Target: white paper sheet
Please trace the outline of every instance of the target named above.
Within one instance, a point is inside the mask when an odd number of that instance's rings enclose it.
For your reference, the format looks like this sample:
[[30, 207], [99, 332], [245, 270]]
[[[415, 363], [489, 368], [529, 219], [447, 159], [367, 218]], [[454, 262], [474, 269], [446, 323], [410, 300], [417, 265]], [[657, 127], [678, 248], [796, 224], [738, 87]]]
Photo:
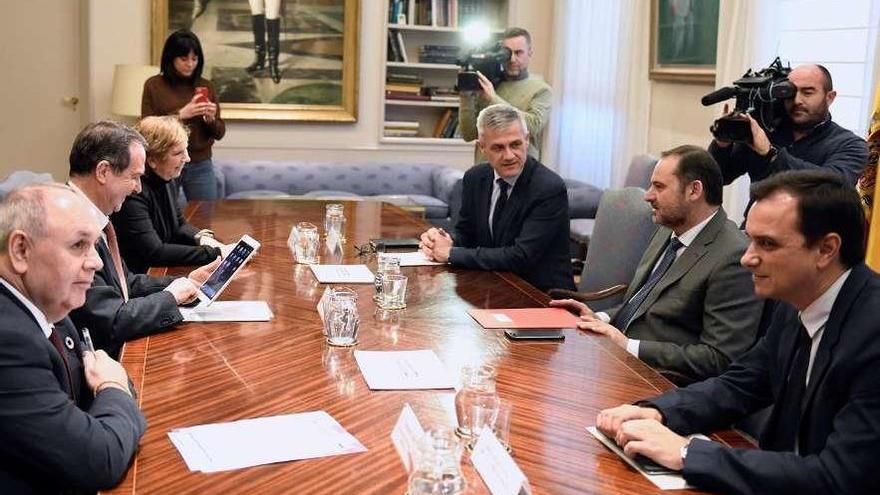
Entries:
[[320, 283], [374, 283], [375, 276], [366, 265], [361, 264], [359, 265], [310, 265], [312, 272]]
[[589, 433], [620, 457], [625, 462], [644, 476], [661, 490], [677, 490], [694, 488], [686, 482], [681, 474], [649, 474], [640, 468], [638, 464], [624, 454], [622, 450], [617, 444], [611, 441], [597, 430], [595, 426], [591, 426], [586, 428]]
[[518, 495], [526, 482], [526, 477], [489, 427], [484, 427], [481, 431], [477, 442], [471, 455], [471, 461], [492, 495]]
[[354, 355], [363, 376], [371, 390], [397, 390], [438, 389], [453, 388], [456, 382], [433, 350], [420, 350], [416, 351], [355, 351]]
[[400, 415], [391, 433], [392, 442], [399, 455], [407, 473], [411, 472], [418, 450], [419, 443], [426, 434], [410, 405], [407, 402], [403, 407]]
[[236, 322], [269, 321], [275, 316], [265, 301], [217, 301], [210, 305], [201, 304], [192, 308], [179, 308], [184, 320], [188, 322]]
[[420, 251], [413, 251], [415, 252], [391, 253], [384, 253], [387, 255], [400, 259], [400, 267], [423, 266], [427, 266], [444, 265], [444, 263], [439, 262], [429, 259]]
[[322, 457], [367, 451], [365, 447], [327, 413], [323, 411], [242, 420], [233, 422], [203, 425], [169, 431], [169, 437], [184, 459], [190, 471], [216, 472], [278, 462]]

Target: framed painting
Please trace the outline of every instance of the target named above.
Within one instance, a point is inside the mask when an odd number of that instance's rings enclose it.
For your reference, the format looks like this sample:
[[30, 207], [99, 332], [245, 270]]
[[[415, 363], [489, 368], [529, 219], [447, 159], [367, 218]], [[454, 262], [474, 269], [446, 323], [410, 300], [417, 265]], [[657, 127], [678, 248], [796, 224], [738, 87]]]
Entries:
[[651, 59], [649, 75], [651, 79], [690, 82], [714, 82], [716, 61], [719, 8], [720, 0], [652, 0], [651, 11]]
[[359, 0], [152, 0], [152, 61], [159, 66], [163, 44], [168, 35], [177, 29], [190, 29], [199, 37], [204, 53], [205, 63], [204, 76], [214, 84], [221, 104], [224, 119], [309, 121], [314, 122], [355, 122], [357, 118], [357, 104], [359, 13]]

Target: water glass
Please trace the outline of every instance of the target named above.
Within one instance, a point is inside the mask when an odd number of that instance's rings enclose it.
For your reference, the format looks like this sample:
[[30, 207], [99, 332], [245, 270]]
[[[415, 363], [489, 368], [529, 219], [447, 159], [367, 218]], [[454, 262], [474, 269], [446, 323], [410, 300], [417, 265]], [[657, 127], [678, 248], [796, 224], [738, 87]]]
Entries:
[[294, 243], [294, 249], [297, 263], [306, 264], [316, 264], [318, 261], [319, 234], [316, 226], [307, 222], [299, 222], [295, 228]]
[[383, 285], [382, 294], [379, 303], [379, 307], [383, 309], [393, 310], [404, 309], [406, 306], [406, 301], [407, 277], [398, 273], [387, 273], [383, 276], [382, 285]]
[[461, 444], [451, 431], [444, 429], [431, 429], [426, 432], [413, 459], [413, 470], [408, 481], [408, 494], [413, 495], [456, 495], [464, 492], [467, 484], [460, 467], [462, 448]]
[[498, 404], [497, 413], [495, 418], [493, 431], [501, 444], [510, 452], [512, 451], [510, 444], [510, 433], [511, 417], [513, 410], [512, 402], [508, 400], [500, 400]]
[[325, 207], [325, 234], [327, 238], [332, 238], [341, 241], [345, 241], [344, 233], [346, 220], [344, 215], [343, 204], [327, 204]]
[[352, 346], [357, 344], [357, 335], [359, 327], [359, 317], [357, 305], [357, 294], [352, 290], [347, 288], [333, 289], [329, 297], [329, 302], [325, 311], [325, 330], [328, 344], [335, 346]]
[[379, 253], [377, 260], [377, 267], [374, 285], [376, 293], [373, 300], [381, 304], [383, 289], [383, 279], [385, 274], [400, 274], [400, 259], [394, 255]]
[[499, 398], [496, 393], [495, 380], [497, 375], [495, 367], [488, 365], [479, 365], [477, 366], [466, 366], [462, 368], [462, 386], [455, 398], [455, 407], [458, 424], [456, 434], [465, 438], [470, 438], [474, 433], [475, 423], [485, 421], [483, 410], [497, 410]]

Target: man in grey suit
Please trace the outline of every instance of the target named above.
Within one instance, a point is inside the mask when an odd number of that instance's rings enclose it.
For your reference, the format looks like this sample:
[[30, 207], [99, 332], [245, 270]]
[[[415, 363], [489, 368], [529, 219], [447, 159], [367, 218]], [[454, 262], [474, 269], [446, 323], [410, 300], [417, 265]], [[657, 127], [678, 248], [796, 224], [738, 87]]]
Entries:
[[146, 427], [145, 420], [131, 394], [127, 374], [120, 364], [101, 351], [83, 351], [78, 333], [67, 316], [70, 310], [83, 304], [94, 273], [103, 265], [94, 248], [99, 232], [88, 218], [88, 208], [71, 189], [59, 184], [27, 185], [10, 193], [0, 204], [0, 371], [0, 494], [77, 493], [111, 488], [122, 479]]
[[71, 318], [77, 326], [91, 328], [96, 347], [106, 350], [112, 357], [118, 357], [123, 342], [169, 328], [183, 320], [178, 305], [195, 301], [196, 287], [204, 282], [219, 262], [219, 258], [213, 262], [191, 272], [188, 277], [154, 277], [130, 272], [120, 257], [115, 231], [108, 215], [119, 210], [126, 197], [141, 190], [140, 180], [145, 171], [145, 140], [135, 130], [121, 124], [105, 121], [88, 125], [77, 135], [70, 154], [70, 186], [90, 205], [89, 216], [102, 234], [95, 246], [103, 262], [103, 268], [96, 272], [92, 285], [88, 292], [85, 305], [71, 313]]
[[665, 152], [655, 168], [645, 200], [651, 204], [653, 221], [661, 226], [653, 237], [641, 260], [621, 306], [606, 313], [594, 313], [585, 304], [571, 300], [552, 301], [552, 305], [572, 308], [581, 314], [580, 328], [602, 334], [678, 383], [692, 382], [722, 373], [732, 361], [750, 348], [754, 343], [763, 303], [756, 298], [749, 272], [738, 263], [747, 245], [747, 239], [727, 217], [720, 205], [722, 201], [722, 178], [720, 168], [708, 152], [698, 147], [685, 145]]

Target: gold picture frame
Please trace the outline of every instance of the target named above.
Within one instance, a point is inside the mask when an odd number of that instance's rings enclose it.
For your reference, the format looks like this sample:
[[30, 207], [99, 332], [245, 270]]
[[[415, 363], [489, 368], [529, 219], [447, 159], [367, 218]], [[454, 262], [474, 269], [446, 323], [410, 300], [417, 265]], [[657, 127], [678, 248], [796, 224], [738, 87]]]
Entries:
[[718, 17], [720, 6], [719, 0], [651, 0], [650, 37], [650, 56], [649, 79], [694, 83], [714, 83], [716, 72]]
[[225, 0], [152, 0], [151, 57], [154, 65], [160, 65], [161, 52], [167, 37], [174, 29], [189, 28], [200, 38], [205, 56], [204, 76], [212, 81], [218, 94], [224, 120], [254, 120], [351, 123], [357, 121], [359, 13], [359, 0], [312, 0], [300, 3], [295, 0], [282, 0], [280, 55], [281, 81], [276, 84], [265, 72], [249, 73], [243, 69], [254, 60], [254, 39], [249, 1], [233, 2]]

